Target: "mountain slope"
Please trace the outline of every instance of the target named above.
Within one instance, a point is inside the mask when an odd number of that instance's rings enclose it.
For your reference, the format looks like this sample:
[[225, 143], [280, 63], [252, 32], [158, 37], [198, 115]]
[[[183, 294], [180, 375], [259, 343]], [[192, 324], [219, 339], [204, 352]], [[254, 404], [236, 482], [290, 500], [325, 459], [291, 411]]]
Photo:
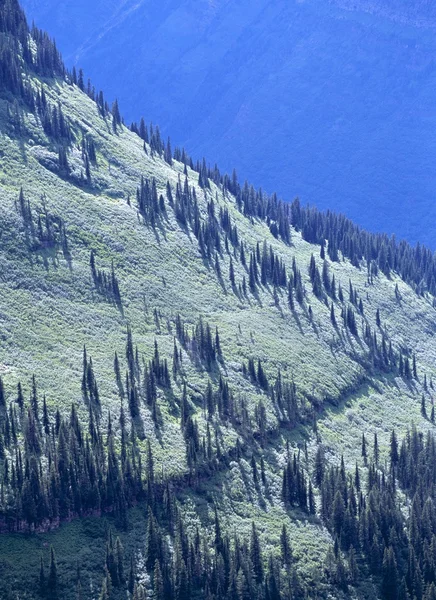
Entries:
[[[434, 41], [435, 13], [429, 3], [361, 2], [357, 3], [310, 0], [303, 2], [197, 2], [168, 0], [158, 6], [146, 1], [87, 6], [27, 0], [24, 5], [30, 16], [54, 33], [68, 56], [67, 64], [77, 64], [112, 98], [118, 97], [128, 119], [137, 121], [142, 113], [148, 120], [163, 125], [174, 141], [230, 171], [235, 166], [241, 178], [288, 198], [294, 194], [311, 203], [343, 213], [365, 227], [434, 246], [434, 160], [436, 145], [433, 102], [435, 45]], [[80, 14], [87, 14], [87, 25], [80, 25]]]
[[[118, 112], [87, 96], [65, 71], [47, 37], [28, 30], [15, 2], [7, 1], [1, 22], [0, 158], [1, 232], [0, 440], [2, 484], [0, 501], [1, 597], [27, 597], [90, 598], [126, 598], [126, 587], [136, 600], [142, 589], [157, 598], [334, 597], [377, 598], [383, 582], [364, 540], [370, 526], [380, 558], [395, 545], [400, 580], [407, 569], [407, 553], [416, 541], [399, 536], [409, 522], [394, 511], [380, 517], [384, 504], [411, 506], [411, 494], [403, 477], [394, 470], [401, 491], [391, 490], [390, 439], [393, 427], [400, 441], [414, 421], [421, 431], [432, 431], [433, 379], [435, 372], [434, 312], [435, 264], [430, 252], [364, 233], [342, 218], [279, 202], [191, 160], [177, 151], [164, 151], [155, 131], [144, 139], [121, 124]], [[344, 497], [351, 512], [356, 461], [363, 479], [359, 513], [350, 517], [360, 535], [338, 531], [335, 519]], [[293, 560], [283, 552], [283, 524], [292, 547]], [[340, 497], [326, 489], [330, 467], [342, 483], [330, 483]], [[368, 440], [368, 458], [361, 455], [362, 432]], [[57, 558], [57, 573], [50, 561], [50, 544]], [[379, 449], [373, 461], [375, 432]], [[371, 526], [362, 523], [367, 510]], [[115, 543], [119, 534], [125, 553]], [[320, 463], [326, 474], [318, 480]]]

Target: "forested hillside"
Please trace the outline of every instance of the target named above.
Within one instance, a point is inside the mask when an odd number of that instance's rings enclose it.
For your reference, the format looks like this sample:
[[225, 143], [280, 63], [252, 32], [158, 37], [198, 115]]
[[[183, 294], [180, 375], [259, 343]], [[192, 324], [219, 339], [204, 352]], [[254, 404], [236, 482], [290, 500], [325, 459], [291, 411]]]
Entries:
[[30, 29], [16, 0], [0, 0], [0, 574], [0, 598], [133, 600], [355, 598], [432, 600], [436, 597], [435, 426], [434, 400], [436, 260], [430, 250], [366, 232], [339, 215], [306, 207], [296, 200], [288, 204], [212, 167], [163, 138], [158, 127], [141, 122], [126, 126], [118, 102], [109, 105], [103, 93], [84, 80], [81, 70], [67, 71], [52, 39], [34, 26]]

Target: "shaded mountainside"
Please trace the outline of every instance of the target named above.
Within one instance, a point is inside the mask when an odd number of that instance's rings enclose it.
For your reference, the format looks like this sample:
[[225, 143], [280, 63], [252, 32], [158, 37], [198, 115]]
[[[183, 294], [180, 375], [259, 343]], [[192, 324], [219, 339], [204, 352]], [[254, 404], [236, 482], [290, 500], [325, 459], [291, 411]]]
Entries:
[[110, 109], [102, 94], [86, 88], [79, 74], [66, 72], [53, 42], [35, 27], [30, 33], [15, 0], [0, 3], [0, 222], [0, 378], [0, 594], [2, 598], [126, 598], [187, 599], [385, 598], [435, 597], [434, 421], [435, 331], [435, 260], [428, 250], [364, 232], [340, 216], [281, 202], [227, 176], [161, 141], [159, 129], [141, 123], [130, 130], [123, 125], [117, 102]]
[[435, 79], [434, 2], [402, 2], [362, 0], [358, 2], [317, 0], [293, 1], [262, 0], [237, 2], [178, 0], [100, 3], [67, 2], [59, 3], [47, 0], [24, 0], [28, 15], [49, 30], [62, 45], [69, 66], [77, 64], [112, 98], [118, 97], [128, 120], [138, 120], [141, 115], [164, 126], [174, 141], [228, 170], [235, 167], [241, 175], [269, 192], [276, 191], [286, 198], [296, 193], [305, 201], [342, 212], [364, 227], [397, 235], [435, 248], [435, 207], [433, 193], [435, 186], [436, 121], [433, 98]]

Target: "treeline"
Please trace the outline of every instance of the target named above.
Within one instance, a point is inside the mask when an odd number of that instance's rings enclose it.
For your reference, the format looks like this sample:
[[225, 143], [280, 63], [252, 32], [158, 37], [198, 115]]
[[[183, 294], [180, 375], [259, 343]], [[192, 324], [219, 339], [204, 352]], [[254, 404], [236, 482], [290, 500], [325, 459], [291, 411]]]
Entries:
[[330, 212], [322, 213], [314, 208], [301, 206], [299, 201], [295, 199], [290, 209], [290, 217], [292, 225], [302, 233], [304, 239], [312, 243], [323, 244], [327, 241], [327, 252], [332, 260], [339, 260], [338, 250], [356, 266], [360, 266], [362, 261], [365, 261], [370, 276], [376, 274], [379, 268], [387, 277], [393, 272], [398, 273], [404, 281], [413, 286], [418, 293], [430, 292], [433, 296], [436, 292], [436, 259], [431, 251], [419, 244], [413, 249], [406, 241], [397, 242], [394, 236], [390, 238], [385, 234], [375, 234], [364, 231], [343, 216]]
[[395, 236], [389, 237], [385, 234], [375, 234], [363, 230], [345, 217], [329, 211], [323, 213], [309, 206], [303, 207], [297, 198], [292, 204], [283, 204], [275, 195], [267, 196], [260, 190], [256, 190], [246, 182], [242, 187], [238, 182], [235, 170], [232, 177], [224, 176], [221, 181], [222, 186], [236, 196], [238, 207], [246, 216], [260, 218], [268, 223], [273, 234], [279, 234], [284, 241], [290, 242], [289, 223], [302, 234], [303, 238], [308, 242], [321, 245], [332, 261], [338, 261], [341, 253], [344, 258], [348, 258], [354, 266], [361, 267], [363, 260], [368, 271], [369, 283], [380, 269], [388, 278], [394, 271], [407, 283], [411, 285], [420, 294], [428, 293], [436, 295], [436, 258], [431, 250], [418, 244], [414, 249], [405, 241], [397, 242]]

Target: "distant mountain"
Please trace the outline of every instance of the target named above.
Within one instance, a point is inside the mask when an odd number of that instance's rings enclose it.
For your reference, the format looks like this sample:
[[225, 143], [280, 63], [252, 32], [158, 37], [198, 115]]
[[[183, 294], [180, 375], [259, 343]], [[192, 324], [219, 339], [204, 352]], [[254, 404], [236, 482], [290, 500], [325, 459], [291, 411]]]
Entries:
[[137, 121], [142, 114], [147, 120], [162, 124], [174, 143], [188, 146], [194, 155], [204, 156], [229, 171], [235, 166], [240, 177], [286, 197], [297, 193], [303, 201], [343, 212], [365, 227], [436, 246], [436, 172], [436, 111], [434, 101], [436, 82], [436, 13], [433, 2], [323, 0], [287, 1], [281, 0], [198, 1], [189, 0], [86, 2], [52, 2], [48, 0], [24, 0], [28, 15], [55, 34], [69, 65], [78, 64], [111, 98], [118, 97], [126, 118]]

